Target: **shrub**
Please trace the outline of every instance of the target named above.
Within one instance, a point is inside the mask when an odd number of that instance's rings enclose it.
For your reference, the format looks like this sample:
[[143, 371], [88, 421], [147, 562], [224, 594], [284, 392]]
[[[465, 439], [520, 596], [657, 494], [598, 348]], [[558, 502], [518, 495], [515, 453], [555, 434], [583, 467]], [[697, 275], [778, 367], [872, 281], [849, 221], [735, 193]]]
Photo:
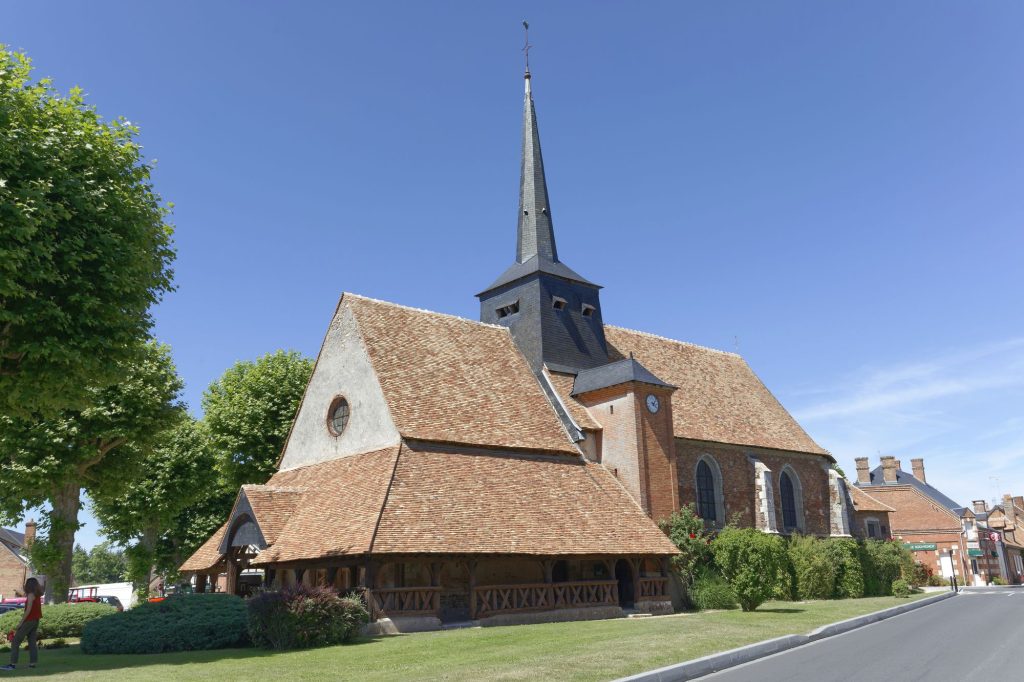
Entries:
[[991, 581], [992, 584], [1000, 586], [1004, 586], [1008, 584], [1006, 580], [999, 576], [994, 576]]
[[913, 559], [911, 553], [900, 543], [893, 541], [867, 540], [860, 545], [860, 557], [863, 570], [865, 589], [865, 594], [871, 596], [886, 596], [890, 594], [893, 581], [905, 575], [909, 575], [913, 569]]
[[827, 599], [832, 597], [837, 575], [837, 567], [827, 550], [826, 543], [811, 536], [795, 535], [789, 541], [788, 553], [796, 578], [797, 595], [801, 599]]
[[716, 563], [725, 579], [734, 590], [743, 611], [753, 611], [774, 593], [780, 569], [786, 565], [786, 551], [783, 541], [777, 536], [767, 534], [752, 528], [741, 529], [727, 526], [711, 544]]
[[111, 615], [91, 622], [84, 629], [81, 646], [83, 652], [89, 654], [150, 653], [226, 648], [248, 644], [245, 602], [237, 596], [224, 594], [175, 595], [160, 602], [146, 602], [128, 611]]
[[692, 584], [691, 594], [695, 607], [701, 610], [718, 609], [736, 609], [737, 601], [736, 594], [726, 581], [719, 575], [708, 569], [699, 573]]
[[909, 582], [912, 586], [916, 588], [930, 583], [930, 579], [933, 577], [931, 571], [920, 562], [916, 562], [912, 569]]
[[369, 620], [369, 615], [359, 596], [339, 597], [333, 590], [323, 587], [308, 587], [300, 584], [288, 587], [279, 592], [262, 592], [248, 601], [248, 629], [253, 642], [257, 645], [274, 649], [288, 649], [313, 647], [342, 643], [350, 640], [358, 634], [361, 626]]
[[687, 586], [691, 584], [699, 568], [710, 564], [712, 559], [710, 546], [713, 534], [705, 529], [704, 522], [697, 514], [692, 503], [675, 512], [668, 518], [658, 523], [661, 528], [681, 552], [672, 558], [672, 567]]
[[[91, 621], [116, 613], [116, 609], [110, 605], [94, 603], [43, 605], [38, 638], [44, 639], [82, 636], [84, 626]], [[17, 627], [23, 615], [23, 610], [14, 610], [0, 615], [0, 634], [4, 635]]]
[[832, 598], [859, 598], [864, 596], [865, 588], [863, 570], [858, 554], [858, 544], [854, 539], [832, 538], [825, 541], [827, 555], [836, 567], [836, 575]]
[[949, 580], [940, 575], [931, 575], [928, 577], [927, 584], [930, 586], [950, 586]]
[[893, 581], [891, 585], [891, 592], [894, 597], [905, 598], [910, 597], [910, 587], [907, 581], [901, 578]]

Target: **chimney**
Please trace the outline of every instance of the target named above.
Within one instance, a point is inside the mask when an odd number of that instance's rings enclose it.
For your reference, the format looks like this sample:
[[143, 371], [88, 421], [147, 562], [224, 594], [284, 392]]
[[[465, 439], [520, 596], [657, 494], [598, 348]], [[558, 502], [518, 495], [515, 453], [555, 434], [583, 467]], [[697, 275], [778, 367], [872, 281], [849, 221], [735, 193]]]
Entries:
[[913, 476], [922, 483], [926, 483], [925, 469], [924, 467], [923, 458], [915, 458], [911, 460]]
[[24, 538], [24, 545], [27, 549], [34, 541], [36, 534], [37, 525], [35, 521], [30, 519], [25, 523]]
[[898, 467], [898, 462], [894, 456], [883, 456], [881, 459], [881, 463], [883, 470], [883, 481], [888, 484], [893, 484], [897, 482], [897, 478], [896, 474]]
[[895, 467], [898, 471], [902, 470], [901, 462], [899, 459], [895, 459]]
[[974, 500], [972, 503], [974, 512], [979, 514], [982, 513], [987, 513], [988, 509], [986, 501], [982, 499], [983, 500]]
[[1020, 510], [1024, 510], [1024, 496], [1014, 496], [1012, 499], [1015, 506]]
[[857, 474], [857, 482], [863, 484], [870, 484], [869, 458], [865, 457], [857, 457], [855, 459]]
[[1004, 494], [1003, 499], [1003, 509], [1007, 524], [1005, 528], [1012, 531], [1016, 524], [1016, 515], [1012, 497], [1010, 494]]

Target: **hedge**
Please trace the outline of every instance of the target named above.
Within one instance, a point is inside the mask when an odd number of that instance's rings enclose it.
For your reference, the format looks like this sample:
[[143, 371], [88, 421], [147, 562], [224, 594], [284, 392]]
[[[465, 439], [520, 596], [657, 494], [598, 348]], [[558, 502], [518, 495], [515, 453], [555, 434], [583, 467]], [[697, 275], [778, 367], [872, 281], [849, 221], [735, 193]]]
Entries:
[[728, 583], [720, 576], [709, 570], [704, 570], [696, 577], [690, 589], [691, 597], [695, 607], [701, 610], [716, 609], [734, 609], [737, 605], [737, 598], [735, 593]]
[[784, 543], [778, 536], [767, 534], [752, 528], [741, 529], [727, 526], [712, 543], [714, 560], [722, 575], [733, 589], [743, 611], [752, 611], [774, 594], [780, 572], [785, 569], [787, 555]]
[[249, 645], [245, 602], [237, 596], [224, 594], [196, 594], [173, 596], [159, 602], [147, 602], [122, 613], [117, 613], [91, 622], [84, 629], [81, 644], [82, 652], [90, 654], [156, 653], [236, 647]]
[[[38, 638], [43, 639], [74, 637], [82, 637], [84, 625], [95, 620], [118, 612], [115, 607], [98, 603], [79, 603], [75, 604], [67, 604], [43, 605]], [[6, 634], [18, 627], [24, 612], [20, 609], [7, 612], [0, 616], [0, 639], [6, 639]]]

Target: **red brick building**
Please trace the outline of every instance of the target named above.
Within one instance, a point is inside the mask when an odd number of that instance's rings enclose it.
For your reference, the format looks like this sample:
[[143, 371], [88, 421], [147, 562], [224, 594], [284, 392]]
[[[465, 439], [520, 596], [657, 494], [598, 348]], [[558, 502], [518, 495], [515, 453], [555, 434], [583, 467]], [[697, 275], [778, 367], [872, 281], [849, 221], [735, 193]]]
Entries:
[[984, 500], [977, 500], [973, 502], [979, 522], [980, 551], [979, 555], [988, 583], [995, 576], [1001, 577], [1011, 584], [1021, 584], [1024, 579], [1024, 497], [1005, 494], [1001, 503], [989, 508]]
[[923, 459], [912, 459], [913, 474], [902, 471], [900, 461], [892, 456], [883, 456], [879, 466], [870, 472], [867, 457], [856, 458], [857, 470], [857, 487], [894, 510], [889, 514], [892, 537], [904, 542], [914, 554], [914, 558], [935, 574], [950, 578], [954, 576], [961, 585], [975, 583], [975, 574], [969, 561], [967, 530], [975, 525], [975, 515], [973, 511], [960, 505], [927, 483]]
[[32, 541], [34, 537], [36, 524], [29, 520], [23, 533], [8, 529], [0, 528], [0, 600], [23, 596], [22, 591], [25, 581], [30, 575], [27, 554], [27, 547]]
[[226, 571], [227, 590], [239, 591], [241, 569], [262, 569], [269, 584], [316, 583], [364, 590], [381, 625], [406, 630], [438, 626], [444, 620], [473, 620], [485, 624], [621, 615], [625, 608], [654, 613], [671, 611], [667, 566], [675, 549], [655, 523], [691, 502], [709, 525], [720, 526], [732, 519], [768, 532], [850, 535], [852, 522], [850, 495], [829, 454], [805, 433], [738, 355], [605, 324], [597, 286], [558, 260], [530, 80], [527, 73], [516, 260], [479, 296], [480, 323], [347, 294], [340, 299], [279, 462], [279, 471], [264, 485], [244, 485], [224, 526], [181, 567], [203, 589], [208, 578]]

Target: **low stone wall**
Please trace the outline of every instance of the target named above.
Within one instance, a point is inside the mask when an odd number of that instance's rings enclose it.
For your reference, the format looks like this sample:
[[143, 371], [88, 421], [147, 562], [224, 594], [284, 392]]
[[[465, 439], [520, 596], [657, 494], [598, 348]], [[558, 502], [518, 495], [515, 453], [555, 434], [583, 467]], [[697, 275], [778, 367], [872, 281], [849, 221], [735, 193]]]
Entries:
[[675, 612], [672, 601], [670, 600], [645, 600], [635, 602], [635, 611], [642, 613], [648, 613], [654, 615], [667, 615]]
[[394, 635], [410, 633], [440, 630], [442, 625], [440, 619], [434, 616], [407, 616], [401, 617], [397, 616], [392, 618], [381, 618], [364, 626], [362, 631], [364, 635], [370, 636], [385, 635]]
[[622, 609], [618, 606], [597, 606], [593, 607], [585, 607], [521, 613], [498, 614], [475, 621], [481, 626], [501, 626], [558, 622], [621, 618], [625, 615]]

